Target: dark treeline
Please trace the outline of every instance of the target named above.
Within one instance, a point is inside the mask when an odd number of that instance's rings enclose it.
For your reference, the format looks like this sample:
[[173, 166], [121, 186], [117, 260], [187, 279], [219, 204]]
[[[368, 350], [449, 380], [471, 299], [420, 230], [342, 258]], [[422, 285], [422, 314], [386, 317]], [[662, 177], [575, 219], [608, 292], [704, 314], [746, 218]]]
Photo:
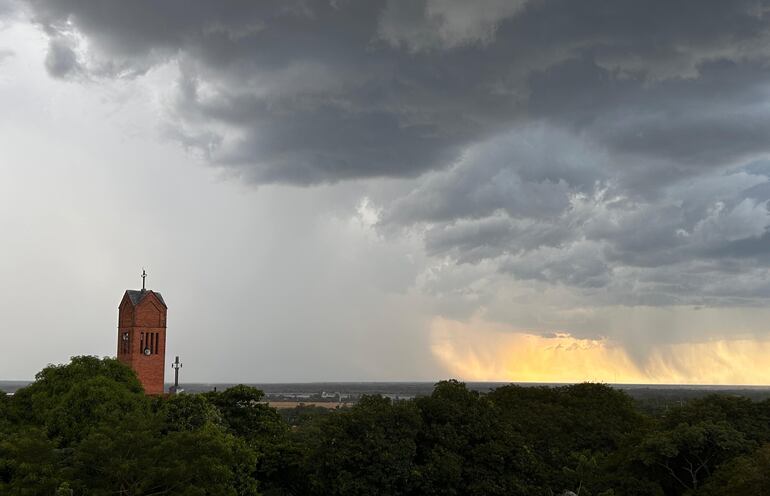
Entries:
[[770, 486], [770, 402], [718, 394], [696, 399], [654, 415], [642, 412], [628, 395], [601, 384], [582, 384], [552, 388], [504, 386], [482, 395], [455, 381], [438, 382], [431, 395], [402, 402], [366, 395], [353, 407], [330, 412], [312, 407], [280, 413], [264, 404], [261, 390], [239, 385], [224, 391], [159, 398], [146, 397], [132, 371], [115, 360], [79, 356], [66, 365], [47, 367], [36, 376], [36, 381], [11, 396], [0, 395], [0, 495], [80, 496], [137, 495], [325, 495], [554, 495], [574, 493], [581, 496], [760, 494]]

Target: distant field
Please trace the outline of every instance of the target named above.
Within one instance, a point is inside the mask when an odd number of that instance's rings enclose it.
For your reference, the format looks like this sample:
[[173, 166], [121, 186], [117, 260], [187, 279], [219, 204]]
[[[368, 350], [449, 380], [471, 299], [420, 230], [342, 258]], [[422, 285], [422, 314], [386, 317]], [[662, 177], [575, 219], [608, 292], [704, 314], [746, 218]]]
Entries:
[[[435, 384], [431, 382], [317, 382], [315, 383], [256, 383], [248, 384], [265, 392], [265, 399], [271, 406], [281, 409], [290, 409], [302, 404], [330, 409], [334, 409], [341, 405], [355, 404], [362, 395], [381, 395], [394, 399], [411, 399], [416, 397], [430, 395]], [[660, 413], [693, 399], [717, 393], [723, 395], [742, 396], [757, 401], [770, 399], [770, 386], [725, 386], [614, 384], [612, 386], [625, 392], [636, 401], [638, 408], [649, 413]], [[197, 393], [217, 390], [222, 391], [236, 384], [228, 383], [189, 383], [182, 385], [186, 393]], [[508, 384], [498, 382], [467, 382], [467, 388], [483, 393]], [[29, 381], [0, 381], [0, 390], [10, 394], [29, 384]], [[541, 386], [550, 387], [562, 386], [567, 384], [513, 383], [520, 386], [533, 387]]]
[[346, 402], [348, 403], [326, 402], [309, 402], [287, 401], [268, 401], [269, 406], [278, 409], [287, 409], [294, 408], [301, 405], [304, 406], [312, 406], [330, 409], [335, 409], [339, 407], [345, 407], [350, 406], [354, 403]]

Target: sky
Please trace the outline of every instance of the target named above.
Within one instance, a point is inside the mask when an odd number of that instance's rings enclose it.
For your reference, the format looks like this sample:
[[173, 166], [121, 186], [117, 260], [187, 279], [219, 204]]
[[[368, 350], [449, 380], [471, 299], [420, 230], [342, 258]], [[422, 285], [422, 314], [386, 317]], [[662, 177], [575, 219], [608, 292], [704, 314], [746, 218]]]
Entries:
[[115, 356], [117, 307], [125, 289], [139, 289], [145, 267], [148, 287], [162, 293], [169, 306], [167, 355], [182, 358], [182, 382], [397, 381], [457, 378], [461, 380], [725, 384], [770, 384], [770, 39], [770, 2], [755, 0], [584, 0], [390, 0], [372, 1], [0, 0], [0, 379], [28, 379], [48, 363], [64, 363], [73, 355]]

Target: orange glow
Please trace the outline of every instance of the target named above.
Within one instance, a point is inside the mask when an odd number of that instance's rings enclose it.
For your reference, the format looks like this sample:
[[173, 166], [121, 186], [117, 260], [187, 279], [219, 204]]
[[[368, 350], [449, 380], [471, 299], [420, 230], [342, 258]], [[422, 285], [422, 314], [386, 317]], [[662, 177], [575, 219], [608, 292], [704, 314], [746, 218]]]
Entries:
[[770, 383], [770, 341], [743, 339], [660, 345], [652, 348], [643, 363], [635, 362], [623, 347], [607, 340], [578, 339], [566, 334], [558, 334], [554, 337], [544, 337], [520, 331], [507, 326], [476, 319], [466, 323], [434, 317], [430, 329], [432, 353], [453, 377], [473, 381], [550, 382], [583, 382], [678, 384], [730, 384], [757, 385]]

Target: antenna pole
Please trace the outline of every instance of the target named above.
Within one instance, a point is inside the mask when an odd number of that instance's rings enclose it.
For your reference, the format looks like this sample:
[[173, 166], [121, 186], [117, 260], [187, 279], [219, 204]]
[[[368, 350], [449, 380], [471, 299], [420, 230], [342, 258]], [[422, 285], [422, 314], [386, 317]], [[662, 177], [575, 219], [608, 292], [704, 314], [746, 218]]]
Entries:
[[145, 270], [143, 267], [142, 278], [142, 290], [143, 292], [147, 289], [146, 288], [145, 284], [147, 275]]

